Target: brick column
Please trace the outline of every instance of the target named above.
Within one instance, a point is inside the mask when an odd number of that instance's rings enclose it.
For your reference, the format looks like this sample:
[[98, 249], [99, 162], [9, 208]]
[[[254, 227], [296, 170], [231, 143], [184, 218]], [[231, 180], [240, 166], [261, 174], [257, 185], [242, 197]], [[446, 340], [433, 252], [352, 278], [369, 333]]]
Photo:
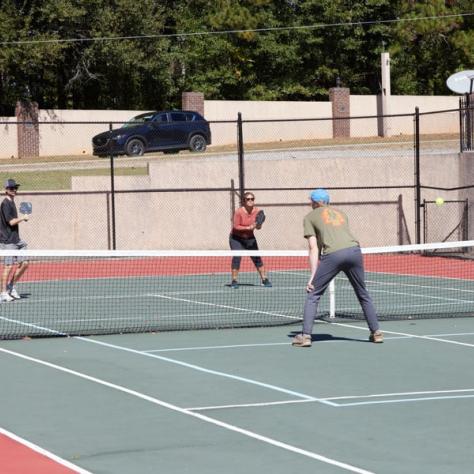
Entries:
[[329, 98], [332, 103], [333, 125], [333, 138], [346, 137], [350, 137], [350, 120], [348, 119], [350, 116], [350, 88], [335, 87], [330, 89], [329, 90]]
[[194, 111], [199, 113], [204, 117], [204, 94], [199, 92], [182, 92], [182, 110]]
[[18, 158], [35, 157], [39, 157], [39, 138], [38, 115], [38, 103], [34, 102], [17, 101], [15, 113], [18, 122], [17, 129], [17, 136]]

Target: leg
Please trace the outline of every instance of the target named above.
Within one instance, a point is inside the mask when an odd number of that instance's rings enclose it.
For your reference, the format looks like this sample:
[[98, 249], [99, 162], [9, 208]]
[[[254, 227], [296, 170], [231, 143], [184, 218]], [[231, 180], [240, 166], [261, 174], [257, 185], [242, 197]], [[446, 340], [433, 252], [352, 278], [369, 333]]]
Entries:
[[322, 256], [317, 269], [313, 282], [314, 289], [307, 294], [304, 307], [303, 328], [303, 334], [310, 335], [312, 331], [317, 312], [319, 301], [329, 285], [330, 281], [340, 272], [340, 263], [336, 253]]
[[2, 293], [6, 293], [7, 289], [7, 285], [9, 284], [9, 275], [12, 269], [13, 265], [9, 265], [5, 264], [2, 274], [1, 281], [1, 291]]
[[[239, 287], [237, 282], [241, 261], [241, 257], [232, 257], [231, 266], [231, 287], [235, 289]], [[239, 240], [235, 238], [231, 235], [229, 238], [229, 243], [231, 250], [243, 250], [244, 248], [242, 244]]]
[[347, 265], [344, 269], [344, 272], [348, 278], [355, 292], [362, 309], [370, 331], [373, 333], [379, 330], [379, 324], [375, 308], [371, 297], [366, 289], [365, 278], [362, 255], [359, 247], [354, 247], [347, 250], [348, 256]]
[[9, 280], [11, 272], [13, 268], [13, 264], [8, 264], [11, 262], [7, 262], [5, 258], [5, 265], [2, 273], [1, 280], [1, 286], [0, 303], [5, 302], [9, 302], [15, 299], [10, 295], [8, 290], [10, 285]]
[[[271, 287], [272, 285], [269, 279], [268, 279], [266, 271], [263, 262], [262, 258], [259, 256], [252, 256], [251, 259], [259, 274], [261, 279], [262, 285], [267, 287]], [[257, 242], [255, 238], [247, 240], [247, 250], [259, 250]]]
[[28, 263], [27, 261], [24, 261], [20, 262], [10, 282], [10, 285], [14, 285], [21, 277], [27, 269], [28, 267]]
[[[7, 284], [7, 291], [10, 296], [15, 299], [21, 299], [21, 297], [14, 285], [22, 276], [28, 267], [28, 262], [25, 257], [21, 255], [17, 255], [16, 257], [13, 257], [14, 261], [18, 266], [13, 274], [9, 284]], [[15, 246], [16, 246], [18, 250], [27, 250], [27, 243], [21, 239]]]

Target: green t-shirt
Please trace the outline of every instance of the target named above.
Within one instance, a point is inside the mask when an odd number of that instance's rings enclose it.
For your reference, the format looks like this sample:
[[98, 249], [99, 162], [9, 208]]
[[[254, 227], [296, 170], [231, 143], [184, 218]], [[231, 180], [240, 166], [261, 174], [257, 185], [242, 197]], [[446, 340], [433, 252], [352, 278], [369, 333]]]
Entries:
[[350, 232], [348, 223], [348, 219], [346, 214], [329, 206], [324, 206], [314, 209], [305, 216], [303, 224], [304, 226], [304, 237], [315, 236], [317, 239], [319, 251], [321, 255], [328, 254], [346, 248], [354, 247], [359, 245], [359, 243]]

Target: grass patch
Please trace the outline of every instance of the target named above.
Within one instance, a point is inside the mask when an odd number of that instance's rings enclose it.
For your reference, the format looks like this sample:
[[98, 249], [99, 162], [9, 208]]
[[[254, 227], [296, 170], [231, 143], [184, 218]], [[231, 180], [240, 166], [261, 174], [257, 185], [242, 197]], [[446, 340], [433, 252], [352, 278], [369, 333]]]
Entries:
[[[67, 170], [23, 171], [13, 172], [9, 173], [5, 172], [0, 172], [0, 179], [2, 183], [8, 178], [12, 177], [21, 184], [20, 191], [71, 190], [71, 176], [110, 176], [110, 168], [99, 168], [101, 169], [79, 170]], [[147, 167], [128, 167], [126, 168], [118, 168], [114, 169], [116, 177], [117, 176], [148, 175]]]

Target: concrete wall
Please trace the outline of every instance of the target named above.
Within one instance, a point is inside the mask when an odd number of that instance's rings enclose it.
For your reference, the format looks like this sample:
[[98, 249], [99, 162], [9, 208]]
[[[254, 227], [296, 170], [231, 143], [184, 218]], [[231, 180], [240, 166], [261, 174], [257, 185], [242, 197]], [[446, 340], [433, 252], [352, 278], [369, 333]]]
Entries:
[[[311, 121], [262, 123], [245, 124], [243, 132], [245, 143], [269, 143], [283, 141], [332, 138], [332, 108], [330, 102], [249, 101], [209, 101], [204, 102], [206, 118], [211, 122], [222, 121], [236, 121], [238, 112], [242, 113], [243, 120], [261, 120], [305, 118], [328, 119]], [[40, 156], [80, 155], [92, 153], [91, 138], [96, 134], [109, 129], [108, 122], [113, 122], [115, 127], [144, 111], [88, 110], [41, 110], [39, 118], [40, 124]], [[454, 109], [458, 107], [458, 96], [390, 96], [389, 101], [389, 110], [391, 114], [414, 113], [415, 106], [420, 106], [420, 113], [436, 110]], [[457, 112], [450, 114], [423, 116], [422, 134], [447, 133], [459, 133]], [[16, 122], [16, 117], [0, 118], [0, 158], [17, 157], [17, 133], [16, 126], [10, 126], [8, 122]], [[351, 95], [350, 100], [351, 117], [377, 115], [377, 97]], [[212, 123], [213, 146], [226, 145], [236, 145], [236, 123]], [[356, 137], [378, 136], [377, 118], [373, 119], [356, 119], [351, 121], [351, 136]], [[391, 135], [413, 134], [413, 121], [408, 117], [387, 119]], [[54, 122], [97, 122], [79, 124]]]
[[17, 125], [13, 124], [17, 121], [16, 117], [0, 117], [0, 158], [8, 158], [17, 156], [18, 150], [17, 129]]
[[91, 138], [97, 134], [109, 130], [109, 123], [55, 123], [58, 122], [113, 122], [113, 128], [117, 128], [123, 123], [143, 111], [120, 111], [104, 110], [100, 111], [80, 110], [41, 110], [39, 118], [40, 124], [40, 155], [45, 156], [71, 155], [92, 154]]
[[[211, 121], [236, 120], [239, 112], [242, 114], [242, 120], [274, 120], [281, 119], [332, 118], [331, 102], [301, 102], [279, 101], [206, 101], [205, 103], [205, 117]], [[283, 122], [244, 124], [243, 134], [244, 142], [251, 143], [260, 143], [293, 140], [305, 140], [317, 138], [332, 138], [332, 124], [330, 120], [314, 122]], [[235, 123], [229, 124], [212, 124], [213, 145], [234, 144], [236, 139], [236, 128]]]
[[[149, 176], [116, 176], [116, 190], [134, 190], [138, 192], [116, 194], [117, 249], [227, 249], [232, 211], [232, 194], [228, 191], [214, 191], [204, 188], [230, 187], [230, 180], [237, 176], [236, 164], [231, 162], [203, 160], [184, 156], [178, 160], [167, 158], [149, 164]], [[406, 157], [391, 157], [389, 163], [379, 157], [346, 156], [305, 160], [268, 160], [252, 161], [251, 168], [247, 174], [247, 189], [260, 187], [271, 176], [272, 187], [315, 187], [324, 184], [332, 187], [367, 186], [394, 186], [409, 185], [413, 172], [413, 160]], [[110, 241], [110, 213], [106, 194], [98, 194], [70, 196], [37, 196], [33, 197], [34, 214], [30, 221], [21, 226], [21, 232], [32, 248], [69, 249], [107, 249]], [[403, 200], [403, 208], [412, 242], [415, 237], [414, 189], [331, 190], [332, 202], [348, 213], [354, 232], [364, 247], [398, 244], [398, 231], [399, 217], [397, 202], [400, 192]], [[302, 236], [302, 218], [310, 209], [307, 191], [283, 190], [279, 191], [256, 191], [257, 204], [266, 210], [267, 219], [263, 228], [257, 235], [261, 249], [305, 249], [305, 241]], [[472, 178], [472, 165], [456, 153], [424, 156], [421, 165], [424, 186], [456, 187]], [[73, 191], [109, 190], [110, 184], [109, 177], [73, 177]], [[167, 188], [201, 188], [202, 192], [146, 192], [141, 190]], [[445, 199], [456, 199], [462, 197], [459, 191], [444, 194]], [[425, 191], [424, 197], [434, 199], [440, 193], [436, 191]], [[470, 175], [464, 178], [461, 168]]]
[[[420, 114], [437, 111], [459, 109], [459, 96], [398, 96], [392, 95], [387, 98], [388, 115], [407, 114], [414, 114], [417, 106]], [[455, 112], [422, 116], [420, 120], [422, 134], [452, 134], [459, 133], [459, 113]], [[381, 113], [377, 106], [377, 96], [350, 95], [351, 117], [376, 115]], [[386, 117], [388, 135], [413, 135], [413, 120], [409, 117]], [[370, 119], [352, 119], [351, 124], [351, 137], [362, 137], [377, 136], [377, 118]]]

